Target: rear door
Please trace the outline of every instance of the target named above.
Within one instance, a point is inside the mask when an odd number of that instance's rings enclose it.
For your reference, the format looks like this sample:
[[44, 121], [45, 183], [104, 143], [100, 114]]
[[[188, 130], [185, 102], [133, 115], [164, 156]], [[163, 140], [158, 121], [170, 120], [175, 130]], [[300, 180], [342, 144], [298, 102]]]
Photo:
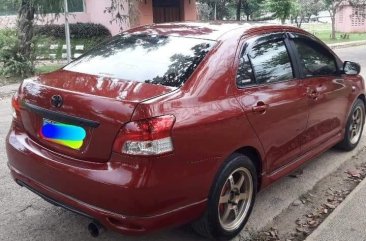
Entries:
[[348, 102], [347, 98], [352, 91], [352, 87], [345, 82], [338, 68], [337, 59], [329, 50], [317, 41], [303, 35], [290, 34], [293, 36], [291, 41], [294, 46], [295, 51], [298, 56], [300, 70], [302, 78], [303, 88], [303, 92], [307, 97], [307, 104], [309, 108], [309, 118], [306, 132], [302, 141], [302, 152], [306, 152], [319, 145], [327, 141], [336, 135], [340, 135], [346, 118], [348, 106]]
[[297, 77], [298, 73], [294, 67], [291, 60], [290, 50], [287, 45], [288, 41], [283, 33], [263, 36], [247, 41], [241, 55], [237, 74], [238, 98], [250, 122], [261, 142], [266, 154], [265, 160], [268, 164], [267, 168], [271, 172], [293, 161], [299, 156], [301, 149], [300, 140], [306, 129], [306, 125], [308, 116], [307, 101], [302, 92], [301, 82]]

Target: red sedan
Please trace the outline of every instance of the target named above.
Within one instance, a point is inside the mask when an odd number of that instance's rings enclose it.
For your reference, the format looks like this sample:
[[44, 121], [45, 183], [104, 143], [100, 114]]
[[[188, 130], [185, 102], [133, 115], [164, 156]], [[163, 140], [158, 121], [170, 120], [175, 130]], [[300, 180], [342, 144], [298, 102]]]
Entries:
[[93, 49], [58, 71], [24, 80], [12, 100], [13, 122], [7, 138], [8, 165], [15, 181], [52, 203], [95, 220], [88, 226], [92, 235], [97, 236], [102, 227], [125, 234], [140, 234], [193, 221], [196, 230], [205, 236], [220, 239], [230, 239], [240, 232], [249, 218], [257, 192], [335, 145], [347, 151], [356, 147], [360, 140], [365, 120], [365, 88], [358, 63], [343, 62], [324, 44], [315, 37], [300, 29], [282, 26], [268, 26], [253, 24], [176, 23], [145, 26], [126, 31]]

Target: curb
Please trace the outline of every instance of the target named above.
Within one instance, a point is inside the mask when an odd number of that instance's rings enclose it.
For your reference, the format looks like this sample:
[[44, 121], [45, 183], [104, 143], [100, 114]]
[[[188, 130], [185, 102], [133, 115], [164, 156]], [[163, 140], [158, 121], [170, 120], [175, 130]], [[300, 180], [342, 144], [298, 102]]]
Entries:
[[305, 240], [306, 241], [317, 241], [317, 238], [321, 233], [323, 231], [330, 227], [329, 226], [330, 222], [337, 217], [337, 216], [341, 211], [353, 198], [359, 191], [359, 190], [365, 186], [366, 186], [366, 177], [364, 180], [359, 183], [356, 187], [346, 198], [320, 225], [315, 229], [315, 231], [310, 234]]
[[342, 48], [353, 47], [357, 46], [366, 45], [366, 40], [362, 40], [360, 41], [344, 42], [343, 43], [329, 44], [327, 45], [332, 49], [337, 49]]

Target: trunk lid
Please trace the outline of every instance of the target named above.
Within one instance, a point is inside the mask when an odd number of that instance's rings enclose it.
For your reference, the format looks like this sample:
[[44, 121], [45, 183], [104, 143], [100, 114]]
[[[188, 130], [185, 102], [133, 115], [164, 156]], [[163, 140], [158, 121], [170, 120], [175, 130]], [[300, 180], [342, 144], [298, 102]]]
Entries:
[[[106, 162], [110, 157], [114, 141], [122, 125], [130, 120], [134, 110], [138, 103], [151, 98], [168, 93], [176, 88], [159, 85], [128, 81], [72, 72], [63, 70], [60, 70], [55, 72], [30, 79], [25, 80], [20, 89], [19, 96], [23, 104], [20, 114], [24, 128], [27, 133], [34, 141], [51, 150], [78, 159], [96, 162]], [[74, 149], [59, 143], [44, 139], [42, 128], [48, 123], [61, 123], [74, 126], [74, 130], [80, 127], [84, 130], [85, 137], [80, 148]], [[61, 97], [61, 105], [57, 107], [57, 103], [51, 101], [54, 96]]]

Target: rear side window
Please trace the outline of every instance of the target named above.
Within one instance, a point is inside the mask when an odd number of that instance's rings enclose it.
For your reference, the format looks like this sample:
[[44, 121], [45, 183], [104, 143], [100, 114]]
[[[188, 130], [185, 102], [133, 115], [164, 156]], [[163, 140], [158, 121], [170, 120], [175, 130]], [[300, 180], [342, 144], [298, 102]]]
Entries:
[[337, 72], [337, 68], [336, 61], [333, 55], [325, 48], [319, 44], [312, 40], [308, 39], [301, 38], [297, 38], [293, 40], [299, 54], [302, 69], [305, 77], [315, 77], [320, 76], [335, 75]]
[[180, 37], [139, 34], [126, 34], [114, 37], [109, 41], [100, 45], [80, 58], [67, 65], [64, 69], [70, 71], [113, 78], [174, 87], [179, 87], [183, 85], [215, 43], [215, 41]]
[[241, 59], [237, 75], [237, 82], [239, 87], [241, 87], [250, 84], [260, 84], [271, 83], [289, 80], [294, 78], [294, 75], [292, 66], [288, 52], [285, 43], [283, 39], [277, 39], [275, 40], [267, 41], [267, 42], [258, 44], [246, 51], [246, 53]]

